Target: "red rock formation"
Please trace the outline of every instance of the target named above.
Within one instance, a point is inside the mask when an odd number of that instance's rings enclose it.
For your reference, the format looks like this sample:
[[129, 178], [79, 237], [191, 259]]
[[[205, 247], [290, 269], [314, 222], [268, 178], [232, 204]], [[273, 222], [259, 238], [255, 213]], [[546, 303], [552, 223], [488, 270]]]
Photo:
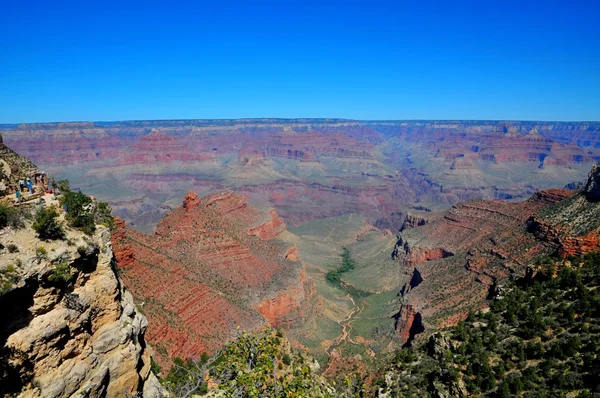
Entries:
[[270, 298], [263, 300], [255, 309], [268, 320], [271, 326], [280, 328], [289, 329], [295, 326], [299, 326], [298, 319], [306, 319], [311, 315], [307, 313], [311, 306], [306, 305], [307, 301], [312, 300], [316, 293], [313, 284], [306, 281], [304, 270], [303, 269], [299, 281], [300, 283]]
[[566, 258], [570, 256], [580, 256], [587, 253], [600, 251], [600, 238], [597, 231], [594, 231], [582, 237], [576, 237], [568, 236], [561, 240], [558, 250], [558, 256], [562, 258]]
[[201, 205], [201, 200], [195, 192], [191, 191], [189, 191], [184, 198], [183, 204], [183, 208], [189, 211]]
[[[423, 279], [418, 289], [412, 289], [406, 293], [405, 298], [423, 317], [423, 323], [438, 327], [447, 324], [447, 319], [461, 319], [468, 312], [484, 303], [490, 286], [498, 279], [506, 277], [515, 272], [524, 273], [528, 262], [540, 255], [553, 253], [557, 247], [540, 242], [534, 235], [527, 232], [527, 221], [528, 217], [553, 202], [561, 195], [568, 196], [571, 192], [553, 191], [536, 195], [529, 200], [519, 203], [511, 203], [499, 201], [473, 201], [458, 204], [426, 225], [407, 229], [402, 232], [395, 251], [396, 257], [408, 266], [417, 265]], [[443, 311], [444, 317], [438, 316]]]
[[[114, 250], [125, 284], [132, 292], [139, 302], [144, 302], [144, 310], [150, 321], [148, 338], [156, 347], [162, 362], [173, 356], [188, 357], [215, 350], [231, 338], [231, 333], [238, 325], [247, 330], [258, 328], [266, 322], [278, 327], [290, 328], [311, 315], [311, 304], [314, 293], [312, 282], [305, 279], [303, 267], [294, 259], [294, 248], [274, 238], [286, 228], [274, 211], [268, 214], [248, 205], [242, 197], [231, 192], [224, 192], [201, 199], [192, 191], [186, 195], [182, 207], [171, 212], [160, 222], [152, 236], [141, 234], [125, 226], [123, 220], [117, 220], [113, 241]], [[269, 222], [263, 222], [265, 217], [271, 218]]]
[[408, 228], [413, 228], [424, 225], [430, 222], [436, 215], [430, 212], [410, 210], [407, 214], [401, 228], [400, 229], [401, 231]]
[[299, 260], [297, 247], [295, 246], [293, 246], [286, 251], [285, 255], [285, 259], [292, 261], [297, 261]]
[[[401, 292], [404, 302], [398, 317], [406, 320], [399, 323], [406, 339], [406, 322], [410, 321], [411, 313], [421, 313], [425, 324], [437, 327], [446, 326], [464, 317], [468, 311], [478, 309], [485, 305], [490, 286], [512, 274], [526, 274], [533, 260], [542, 255], [556, 254], [562, 258], [600, 250], [599, 240], [600, 224], [600, 204], [589, 199], [584, 191], [577, 193], [572, 191], [555, 189], [536, 193], [527, 201], [516, 203], [477, 200], [458, 204], [425, 225], [406, 229], [401, 232], [393, 256], [408, 266], [418, 265], [420, 282], [417, 290], [406, 286]], [[590, 173], [589, 181], [595, 180], [600, 171]]]
[[421, 333], [424, 329], [421, 318], [421, 314], [415, 311], [415, 310], [411, 304], [402, 304], [399, 311], [395, 316], [396, 322], [395, 329], [403, 345], [409, 345], [417, 334]]
[[542, 204], [552, 204], [557, 203], [567, 198], [573, 196], [574, 192], [570, 190], [558, 189], [551, 189], [549, 190], [541, 191], [534, 194], [530, 199], [530, 201], [535, 202]]
[[269, 213], [270, 220], [263, 223], [257, 227], [251, 228], [248, 234], [258, 236], [264, 240], [269, 240], [273, 239], [283, 232], [286, 227], [284, 222], [282, 218], [278, 216], [277, 212], [272, 208]]
[[116, 217], [114, 222], [115, 226], [115, 230], [112, 233], [112, 242], [118, 242], [118, 248], [119, 249], [115, 248], [114, 253], [115, 259], [120, 267], [125, 267], [129, 266], [133, 264], [135, 255], [131, 244], [126, 243], [126, 230], [125, 221], [117, 217]]
[[580, 256], [592, 252], [600, 251], [600, 242], [598, 230], [592, 231], [582, 236], [576, 236], [570, 235], [568, 229], [550, 225], [532, 216], [528, 221], [531, 231], [540, 239], [557, 246], [557, 255], [561, 258], [566, 258], [570, 256]]

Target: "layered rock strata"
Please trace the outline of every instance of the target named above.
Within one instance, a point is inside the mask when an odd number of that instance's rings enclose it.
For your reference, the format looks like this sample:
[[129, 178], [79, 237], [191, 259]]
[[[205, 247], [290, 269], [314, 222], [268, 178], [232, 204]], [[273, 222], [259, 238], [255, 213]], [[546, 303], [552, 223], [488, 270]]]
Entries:
[[505, 278], [526, 274], [533, 266], [533, 260], [541, 256], [556, 255], [561, 258], [599, 251], [600, 207], [594, 196], [599, 178], [600, 168], [596, 165], [590, 173], [584, 188], [578, 192], [556, 189], [536, 193], [528, 200], [518, 203], [478, 200], [460, 203], [438, 216], [431, 216], [424, 225], [404, 229], [400, 234], [392, 256], [402, 262], [403, 266], [413, 266], [417, 272], [399, 293], [404, 299], [397, 316], [396, 329], [405, 341], [409, 336], [412, 314], [421, 313], [425, 326], [440, 327], [455, 323], [471, 311], [486, 305], [486, 298], [495, 285]]
[[149, 319], [148, 340], [157, 347], [159, 360], [167, 364], [172, 357], [193, 357], [205, 352], [212, 352], [234, 337], [236, 327], [246, 330], [258, 329], [267, 323], [275, 327], [289, 328], [311, 318], [311, 306], [314, 289], [312, 282], [306, 279], [302, 265], [297, 260], [297, 252], [294, 246], [285, 242], [285, 225], [275, 211], [263, 212], [247, 204], [243, 197], [229, 190], [202, 198], [192, 192], [187, 193], [181, 207], [169, 213], [161, 220], [152, 236], [139, 233], [127, 227], [122, 220], [117, 220], [117, 230], [113, 237], [117, 261], [126, 285], [141, 302]]

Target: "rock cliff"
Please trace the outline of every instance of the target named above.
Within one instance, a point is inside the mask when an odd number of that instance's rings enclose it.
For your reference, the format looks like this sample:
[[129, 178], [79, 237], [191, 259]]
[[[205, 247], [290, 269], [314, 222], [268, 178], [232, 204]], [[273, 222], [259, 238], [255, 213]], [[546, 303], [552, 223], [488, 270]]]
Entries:
[[425, 326], [440, 327], [455, 323], [471, 311], [485, 306], [485, 299], [498, 281], [518, 275], [523, 275], [533, 267], [532, 263], [535, 258], [546, 255], [557, 255], [562, 258], [600, 250], [599, 240], [600, 224], [600, 206], [594, 199], [600, 168], [596, 165], [590, 173], [584, 188], [578, 192], [556, 189], [536, 193], [528, 200], [518, 203], [476, 200], [457, 204], [443, 214], [427, 216], [427, 222], [409, 220], [410, 227], [399, 232], [398, 241], [392, 255], [407, 267], [414, 267], [418, 273], [401, 291], [404, 303], [398, 312], [396, 325], [404, 341], [409, 337], [408, 331], [415, 314], [420, 313]]
[[191, 357], [216, 350], [232, 338], [233, 333], [238, 326], [245, 330], [254, 330], [268, 323], [274, 327], [289, 328], [311, 319], [313, 290], [312, 281], [306, 279], [302, 265], [297, 260], [297, 251], [293, 245], [285, 241], [285, 224], [275, 211], [262, 211], [249, 205], [242, 196], [226, 191], [201, 198], [193, 192], [188, 192], [181, 207], [167, 214], [159, 223], [153, 235], [141, 234], [126, 226], [122, 220], [117, 220], [117, 230], [113, 237], [117, 261], [126, 285], [141, 302], [150, 321], [147, 338], [156, 347], [159, 361], [169, 364], [172, 357]]
[[[162, 388], [150, 370], [151, 352], [145, 340], [145, 332], [148, 325], [146, 318], [136, 306], [130, 293], [125, 290], [115, 268], [109, 230], [99, 225], [94, 236], [88, 237], [79, 231], [67, 230], [67, 241], [41, 242], [29, 226], [16, 230], [8, 228], [1, 233], [2, 249], [0, 268], [5, 283], [0, 298], [3, 314], [0, 318], [0, 395], [31, 397], [90, 397], [138, 395], [146, 397], [162, 397]], [[5, 249], [15, 244], [17, 251]]]
[[87, 192], [111, 203], [117, 214], [140, 230], [150, 231], [165, 214], [159, 207], [172, 208], [190, 188], [203, 195], [229, 189], [243, 194], [253, 203], [265, 203], [274, 208], [287, 224], [295, 226], [316, 219], [357, 212], [378, 225], [396, 232], [399, 228], [397, 217], [414, 204], [452, 204], [471, 199], [507, 199], [524, 198], [538, 191], [583, 179], [590, 166], [600, 158], [599, 123], [459, 121], [361, 121], [328, 119], [242, 119], [230, 120], [145, 121], [100, 123], [53, 123], [4, 126], [7, 143], [46, 169], [79, 184]]
[[529, 219], [528, 224], [530, 231], [535, 234], [538, 238], [557, 246], [558, 254], [562, 259], [569, 256], [586, 254], [600, 249], [600, 206], [598, 202], [600, 198], [600, 163], [593, 167], [583, 188], [574, 195], [564, 201], [558, 201], [547, 207]]

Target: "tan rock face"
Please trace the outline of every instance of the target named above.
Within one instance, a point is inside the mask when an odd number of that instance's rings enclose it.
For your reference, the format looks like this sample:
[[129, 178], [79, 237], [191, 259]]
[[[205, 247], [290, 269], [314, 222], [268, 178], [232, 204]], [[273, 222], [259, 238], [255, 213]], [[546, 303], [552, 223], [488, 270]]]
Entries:
[[[125, 290], [113, 267], [113, 254], [110, 242], [110, 233], [105, 227], [98, 227], [96, 234], [90, 239], [75, 231], [69, 231], [69, 238], [74, 244], [70, 246], [65, 242], [39, 242], [31, 230], [14, 232], [14, 240], [22, 243], [19, 253], [12, 256], [3, 256], [2, 263], [9, 261], [17, 265], [18, 281], [15, 287], [0, 297], [0, 305], [4, 312], [0, 324], [0, 395], [35, 397], [73, 397], [123, 396], [127, 393], [150, 397], [161, 396], [162, 389], [150, 371], [150, 352], [145, 342], [146, 317], [137, 310], [130, 293]], [[68, 263], [72, 278], [68, 283], [49, 280], [57, 263]], [[35, 248], [45, 244], [50, 253], [44, 258], [35, 255]]]

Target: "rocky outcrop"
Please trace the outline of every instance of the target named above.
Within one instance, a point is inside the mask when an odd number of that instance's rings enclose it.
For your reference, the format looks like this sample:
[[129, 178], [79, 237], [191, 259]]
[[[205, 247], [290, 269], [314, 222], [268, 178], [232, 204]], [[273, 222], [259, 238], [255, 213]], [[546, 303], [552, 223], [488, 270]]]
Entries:
[[554, 202], [537, 214], [529, 218], [527, 223], [529, 230], [539, 239], [557, 247], [557, 253], [559, 257], [564, 258], [575, 255], [581, 255], [600, 250], [600, 204], [598, 203], [600, 192], [599, 184], [600, 180], [600, 163], [593, 166], [583, 189], [561, 201]]
[[[600, 250], [600, 205], [588, 197], [588, 192], [592, 192], [600, 168], [594, 167], [585, 186], [591, 188], [587, 191], [576, 192], [568, 190], [553, 189], [536, 193], [528, 200], [518, 203], [476, 200], [457, 204], [425, 225], [405, 229], [399, 234], [397, 243], [392, 255], [406, 266], [417, 266], [419, 271], [419, 289], [411, 288], [412, 280], [403, 287], [401, 294], [404, 303], [399, 314], [406, 320], [411, 313], [422, 313], [424, 326], [441, 327], [453, 324], [463, 318], [468, 312], [486, 305], [486, 296], [504, 279], [526, 274], [531, 271], [533, 260], [541, 256], [556, 255], [561, 258]], [[410, 312], [405, 306], [411, 305]]]
[[277, 213], [273, 208], [269, 212], [270, 219], [260, 225], [249, 230], [249, 234], [252, 235], [257, 236], [264, 240], [271, 240], [275, 238], [285, 230], [286, 226], [283, 220]]
[[499, 201], [473, 201], [461, 203], [421, 226], [406, 229], [401, 232], [393, 254], [404, 266], [417, 267], [421, 280], [417, 289], [405, 287], [403, 294], [404, 300], [422, 315], [424, 326], [435, 328], [450, 325], [464, 318], [468, 312], [485, 304], [489, 290], [496, 280], [525, 272], [529, 261], [538, 256], [550, 254], [556, 250], [556, 245], [543, 243], [527, 230], [527, 220], [531, 214], [535, 214], [560, 198], [566, 198], [573, 192], [555, 191], [548, 193], [541, 193], [524, 202], [514, 203]]
[[205, 352], [212, 352], [230, 340], [237, 326], [244, 330], [254, 330], [268, 324], [277, 327], [290, 328], [311, 318], [314, 292], [312, 281], [305, 279], [303, 266], [297, 261], [297, 248], [279, 238], [285, 235], [285, 225], [275, 211], [265, 212], [248, 205], [243, 197], [230, 191], [226, 191], [201, 198], [191, 191], [186, 195], [182, 207], [171, 211], [159, 223], [151, 236], [136, 232], [119, 220], [113, 242], [117, 259], [125, 284], [139, 301], [144, 303], [144, 310], [149, 320], [148, 339], [157, 349], [158, 361], [168, 366], [172, 357], [193, 357]]
[[592, 169], [589, 174], [587, 183], [583, 189], [584, 194], [589, 201], [594, 202], [600, 201], [600, 163], [597, 163]]
[[[0, 268], [14, 270], [15, 275], [9, 289], [0, 296], [0, 305], [5, 311], [0, 321], [0, 394], [34, 397], [91, 397], [137, 395], [147, 397], [162, 397], [162, 388], [150, 370], [151, 352], [145, 340], [145, 334], [148, 324], [145, 317], [136, 306], [130, 293], [125, 290], [115, 269], [109, 230], [98, 225], [95, 235], [89, 239], [78, 231], [68, 231], [68, 241], [40, 242], [30, 228], [6, 231], [2, 237], [3, 244], [15, 243], [20, 249], [15, 253], [1, 253]], [[64, 267], [66, 274], [61, 278], [56, 276], [58, 267]]]
[[269, 321], [270, 326], [279, 328], [288, 329], [297, 326], [301, 326], [303, 322], [311, 318], [312, 307], [311, 303], [315, 298], [316, 292], [312, 283], [307, 282], [304, 271], [303, 270], [299, 279], [298, 283], [283, 291], [277, 293], [274, 297], [265, 299], [255, 308], [257, 311]]
[[413, 228], [424, 225], [430, 222], [433, 216], [430, 212], [423, 211], [419, 211], [411, 210], [407, 214], [403, 223], [400, 229], [402, 231], [408, 228]]
[[413, 270], [410, 280], [403, 286], [398, 295], [403, 297], [407, 294], [413, 289], [420, 285], [423, 281], [423, 278], [419, 270], [415, 267]]
[[532, 195], [529, 201], [534, 202], [545, 205], [555, 204], [567, 198], [571, 197], [575, 193], [571, 190], [555, 189], [551, 189], [538, 192]]
[[450, 251], [444, 248], [438, 247], [424, 247], [411, 244], [400, 235], [398, 240], [392, 253], [392, 258], [397, 259], [402, 258], [402, 261], [407, 265], [412, 265], [424, 262], [437, 260], [453, 256], [454, 254]]
[[402, 304], [399, 311], [394, 317], [395, 321], [395, 330], [403, 346], [410, 346], [416, 335], [421, 333], [425, 330], [422, 321], [422, 317], [420, 313], [415, 311], [414, 307], [410, 304]]

